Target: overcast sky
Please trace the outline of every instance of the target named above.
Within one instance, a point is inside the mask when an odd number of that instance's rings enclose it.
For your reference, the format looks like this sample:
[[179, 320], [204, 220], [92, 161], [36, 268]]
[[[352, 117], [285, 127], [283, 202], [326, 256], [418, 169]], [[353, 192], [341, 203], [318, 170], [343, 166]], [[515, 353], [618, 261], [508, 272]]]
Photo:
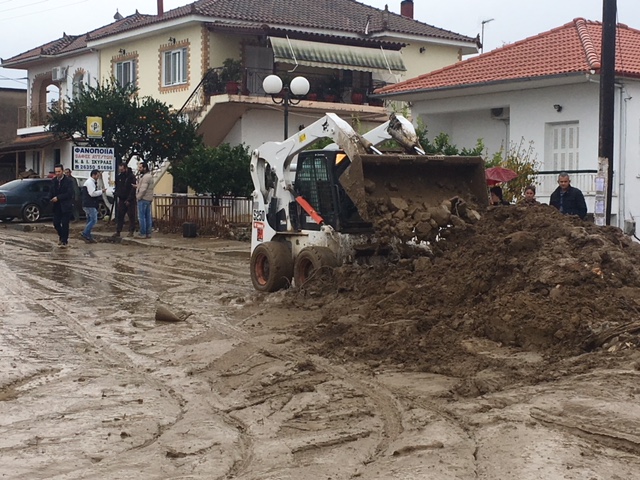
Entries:
[[[535, 1], [513, 0], [414, 0], [415, 19], [441, 28], [472, 37], [481, 33], [483, 21], [487, 21], [484, 31], [485, 52], [564, 24], [577, 17], [582, 17], [592, 20], [602, 20], [602, 0], [539, 0]], [[113, 21], [116, 8], [124, 17], [133, 14], [137, 8], [141, 13], [156, 14], [157, 0], [0, 0], [0, 58], [8, 58], [58, 38], [65, 32], [72, 35], [82, 34]], [[640, 28], [640, 0], [618, 0], [618, 21], [635, 28]], [[25, 72], [0, 68], [0, 87], [26, 87]], [[366, 0], [362, 2], [381, 9], [388, 3], [390, 11], [400, 13], [400, 0]], [[165, 10], [188, 4], [190, 0], [164, 0]]]

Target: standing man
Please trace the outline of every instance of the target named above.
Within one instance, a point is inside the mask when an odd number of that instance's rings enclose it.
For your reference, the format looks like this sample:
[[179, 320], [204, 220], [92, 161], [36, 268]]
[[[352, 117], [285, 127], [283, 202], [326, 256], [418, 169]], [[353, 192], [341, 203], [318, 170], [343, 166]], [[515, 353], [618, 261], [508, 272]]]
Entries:
[[62, 248], [68, 248], [69, 224], [73, 208], [73, 188], [72, 181], [64, 175], [64, 170], [63, 165], [57, 164], [54, 168], [54, 177], [52, 180], [52, 187], [50, 191], [50, 200], [53, 204], [53, 224], [59, 236], [59, 240], [58, 245]]
[[116, 198], [116, 232], [113, 236], [118, 238], [123, 230], [125, 214], [129, 219], [129, 237], [133, 237], [136, 224], [136, 217], [135, 213], [136, 209], [136, 178], [132, 171], [125, 162], [119, 165], [119, 172], [116, 178], [115, 194]]
[[70, 169], [66, 168], [64, 171], [65, 176], [72, 180], [73, 192], [74, 192], [73, 207], [73, 220], [76, 221], [80, 220], [80, 212], [82, 211], [82, 207], [81, 190], [77, 180], [75, 177], [73, 177]]
[[558, 186], [555, 191], [551, 194], [550, 201], [550, 205], [558, 209], [562, 214], [571, 215], [576, 215], [583, 219], [586, 217], [587, 209], [583, 193], [577, 188], [571, 186], [570, 181], [569, 174], [565, 172], [561, 172], [558, 177]]
[[153, 199], [154, 181], [146, 162], [141, 162], [138, 166], [138, 170], [140, 175], [137, 182], [136, 197], [138, 204], [138, 219], [140, 227], [139, 238], [151, 238], [152, 224], [151, 206]]
[[90, 232], [97, 222], [98, 209], [100, 198], [106, 189], [98, 189], [98, 179], [100, 175], [100, 171], [95, 169], [91, 171], [89, 180], [88, 178], [82, 188], [82, 201], [83, 209], [86, 215], [87, 221], [85, 228], [79, 235], [88, 243], [97, 243]]

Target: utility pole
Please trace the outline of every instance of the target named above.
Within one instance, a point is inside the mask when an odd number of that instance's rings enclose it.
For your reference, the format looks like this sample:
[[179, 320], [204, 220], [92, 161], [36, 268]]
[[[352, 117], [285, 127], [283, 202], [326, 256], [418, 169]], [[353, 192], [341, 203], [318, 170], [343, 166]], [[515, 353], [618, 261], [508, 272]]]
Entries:
[[611, 209], [613, 185], [614, 161], [613, 157], [614, 149], [614, 120], [615, 78], [616, 36], [616, 27], [617, 5], [616, 0], [603, 0], [602, 40], [601, 51], [600, 88], [599, 137], [599, 172], [604, 173], [606, 167], [606, 175], [602, 175], [606, 178], [606, 211], [605, 215], [606, 225], [611, 225]]

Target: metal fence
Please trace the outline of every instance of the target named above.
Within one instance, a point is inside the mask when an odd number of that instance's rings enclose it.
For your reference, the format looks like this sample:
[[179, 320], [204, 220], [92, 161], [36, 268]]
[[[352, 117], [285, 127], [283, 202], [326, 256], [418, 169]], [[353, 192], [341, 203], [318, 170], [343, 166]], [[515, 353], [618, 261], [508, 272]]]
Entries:
[[[572, 170], [567, 172], [570, 175], [571, 185], [580, 189], [584, 195], [595, 195], [595, 179], [597, 172], [596, 170]], [[557, 182], [560, 171], [542, 171], [538, 173], [537, 180], [539, 184], [537, 191], [538, 196], [549, 196], [558, 186]]]
[[183, 223], [194, 223], [200, 232], [214, 232], [232, 225], [249, 225], [251, 220], [251, 213], [252, 203], [250, 199], [245, 198], [225, 197], [218, 200], [216, 205], [210, 196], [179, 194], [171, 194], [167, 195], [154, 195], [153, 214], [155, 224], [158, 229], [165, 232], [181, 232]]

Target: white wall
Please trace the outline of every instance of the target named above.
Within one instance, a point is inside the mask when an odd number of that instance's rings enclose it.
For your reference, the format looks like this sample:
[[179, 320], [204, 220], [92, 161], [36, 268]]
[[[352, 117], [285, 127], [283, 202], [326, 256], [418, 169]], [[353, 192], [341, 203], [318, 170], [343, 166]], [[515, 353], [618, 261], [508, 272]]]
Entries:
[[[508, 136], [512, 143], [518, 143], [522, 137], [527, 145], [532, 140], [541, 171], [548, 168], [545, 162], [546, 151], [545, 136], [547, 125], [557, 123], [578, 122], [580, 130], [579, 137], [579, 169], [598, 169], [599, 114], [599, 85], [596, 81], [583, 79], [579, 84], [433, 100], [413, 101], [412, 113], [427, 123], [430, 140], [443, 130], [451, 136], [451, 141], [461, 147], [472, 147], [477, 138], [483, 138], [490, 155], [499, 149], [507, 133], [502, 122], [491, 119], [490, 108], [509, 107], [510, 113]], [[616, 88], [615, 116], [614, 175], [614, 197], [612, 201], [612, 214], [617, 215], [618, 225], [622, 227], [624, 220], [638, 215], [640, 221], [640, 81], [625, 81], [623, 88]], [[589, 211], [593, 211], [593, 196], [587, 196]], [[549, 192], [541, 192], [540, 199], [547, 202]], [[561, 112], [554, 110], [554, 105], [562, 105]]]
[[625, 81], [624, 88], [617, 90], [618, 102], [621, 107], [615, 111], [618, 120], [615, 127], [617, 140], [616, 145], [619, 149], [621, 163], [620, 172], [625, 181], [618, 186], [620, 203], [619, 210], [619, 226], [623, 227], [624, 220], [634, 220], [640, 223], [640, 82], [634, 81]]
[[54, 67], [67, 67], [66, 81], [59, 82], [60, 92], [60, 98], [65, 99], [72, 96], [72, 85], [74, 76], [77, 72], [84, 71], [83, 75], [84, 83], [89, 85], [96, 86], [99, 75], [99, 57], [97, 53], [86, 53], [86, 54], [60, 59], [53, 59], [50, 61], [29, 69], [28, 74], [29, 79], [28, 94], [28, 105], [38, 102], [37, 91], [35, 97], [32, 96], [32, 88], [34, 85], [34, 80], [41, 75], [50, 73]]
[[[508, 108], [510, 112], [508, 135], [511, 142], [519, 142], [523, 136], [526, 142], [532, 141], [540, 162], [544, 161], [545, 133], [545, 124], [549, 122], [561, 122], [580, 121], [581, 161], [581, 168], [595, 168], [597, 161], [597, 116], [592, 113], [598, 109], [598, 85], [585, 83], [580, 85], [553, 87], [539, 89], [423, 101], [415, 101], [412, 107], [412, 112], [424, 120], [428, 126], [430, 140], [442, 131], [448, 133], [459, 147], [474, 145], [477, 138], [483, 138], [490, 155], [499, 150], [507, 135], [507, 129], [504, 121], [492, 119], [490, 113], [492, 108]], [[587, 152], [593, 148], [595, 142], [596, 157], [587, 161]], [[559, 114], [553, 107], [555, 103], [564, 107]], [[596, 139], [590, 134], [595, 127]]]
[[[282, 141], [284, 138], [284, 117], [283, 112], [271, 109], [267, 110], [252, 109], [247, 111], [231, 130], [229, 134], [224, 139], [223, 143], [228, 143], [234, 145], [244, 142], [252, 150], [269, 141]], [[302, 115], [290, 113], [288, 123], [288, 132], [289, 136], [295, 134], [299, 129], [300, 125], [308, 126], [315, 121], [322, 117], [324, 114], [313, 115], [305, 114]]]

